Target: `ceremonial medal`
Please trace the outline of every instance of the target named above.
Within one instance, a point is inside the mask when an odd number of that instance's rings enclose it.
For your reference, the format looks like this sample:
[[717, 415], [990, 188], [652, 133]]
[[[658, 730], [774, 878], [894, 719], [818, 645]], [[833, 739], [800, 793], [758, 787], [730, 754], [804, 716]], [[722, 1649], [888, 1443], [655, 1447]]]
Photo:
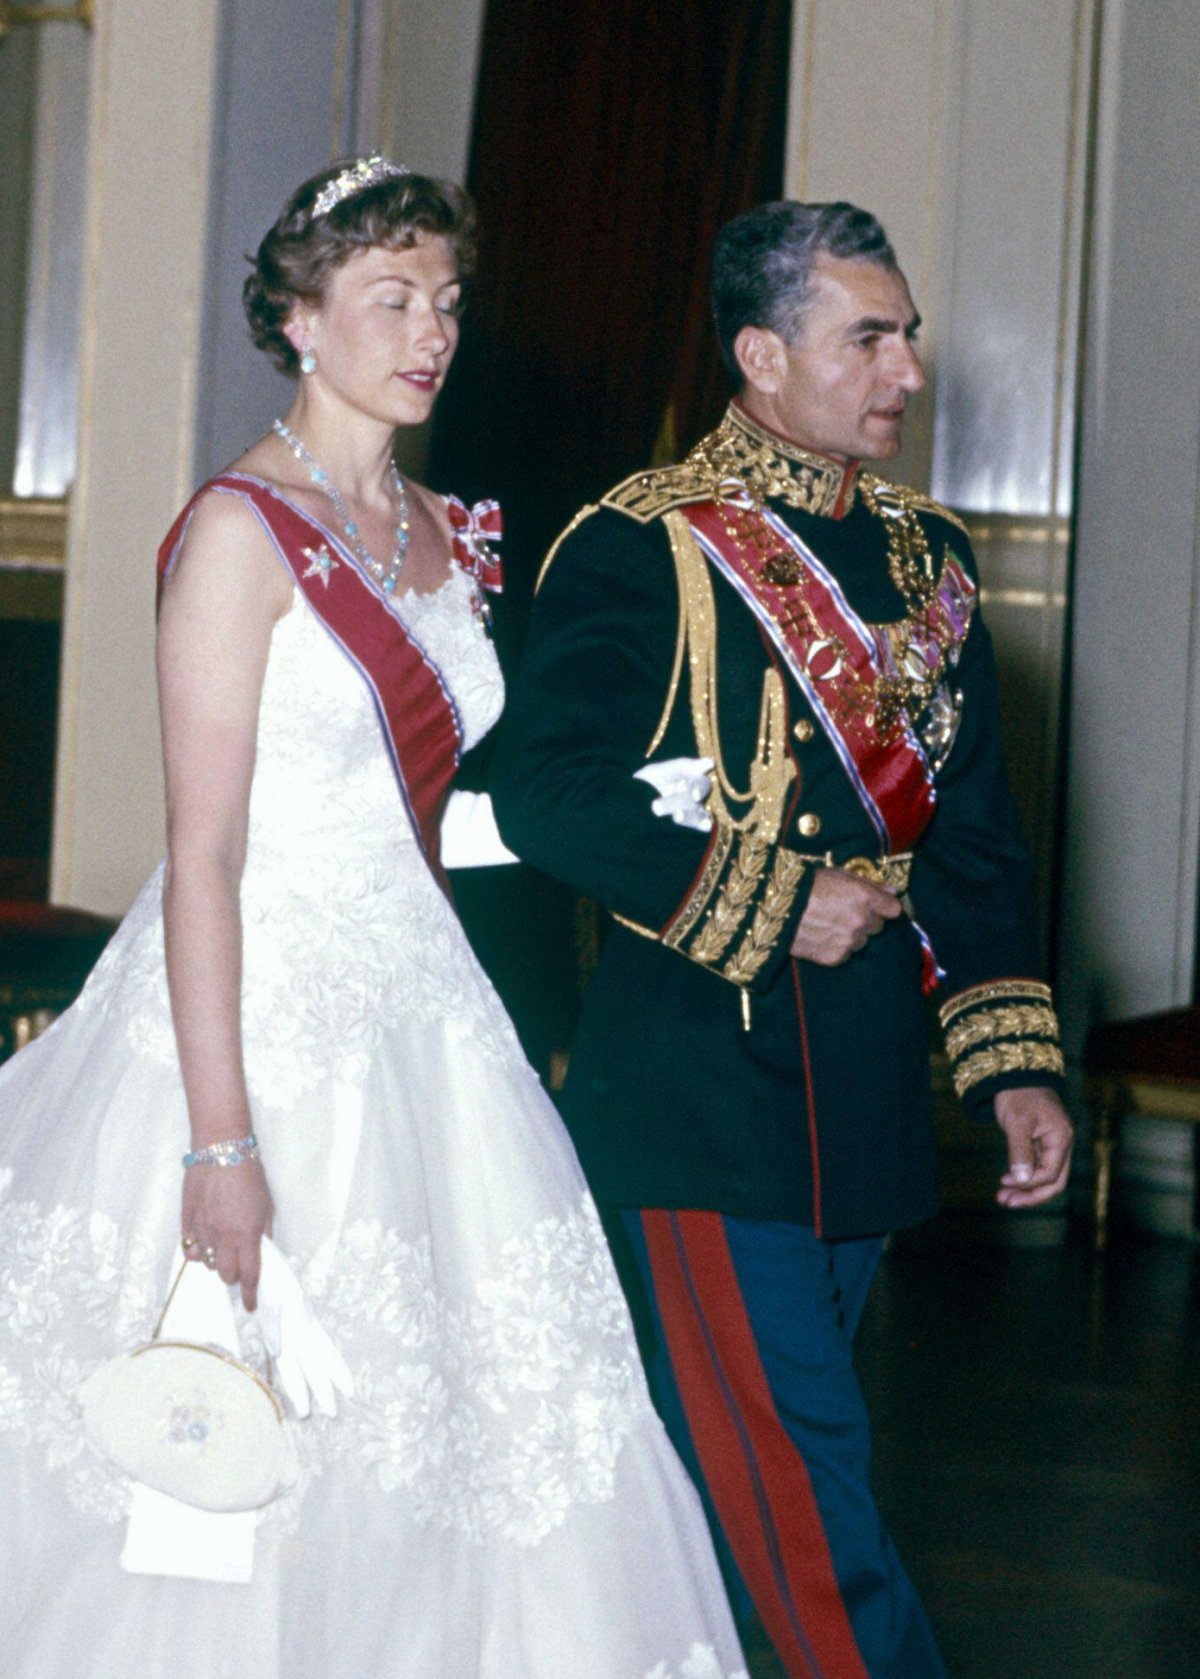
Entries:
[[782, 552], [770, 554], [763, 565], [763, 577], [769, 583], [780, 587], [795, 586], [802, 578], [802, 566], [800, 560], [793, 554]]
[[307, 569], [300, 575], [302, 580], [315, 576], [319, 577], [324, 587], [328, 588], [331, 572], [339, 567], [340, 563], [330, 554], [326, 545], [322, 544], [317, 551], [310, 547], [302, 548], [303, 556], [310, 561]]

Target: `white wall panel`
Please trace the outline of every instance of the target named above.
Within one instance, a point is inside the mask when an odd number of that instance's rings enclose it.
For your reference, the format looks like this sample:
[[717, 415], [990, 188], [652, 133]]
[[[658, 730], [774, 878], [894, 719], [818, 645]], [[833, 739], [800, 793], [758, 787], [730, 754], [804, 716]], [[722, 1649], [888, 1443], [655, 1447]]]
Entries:
[[351, 78], [354, 11], [344, 0], [296, 0], [289, 6], [261, 5], [252, 0], [231, 0], [225, 5], [211, 167], [211, 209], [203, 350], [199, 370], [195, 479], [200, 482], [241, 453], [291, 404], [292, 385], [250, 343], [241, 301], [247, 261], [296, 185], [354, 145], [343, 111]]
[[1200, 602], [1197, 566], [1200, 482], [1200, 139], [1200, 10], [1192, 0], [1161, 0], [1154, 6], [1107, 0], [1090, 314], [1084, 398], [1074, 610], [1074, 656], [1064, 930], [1068, 960], [1066, 997], [1076, 1042], [1089, 1022], [1159, 1009], [1190, 1000], [1195, 957], [1198, 824], [1200, 820]]
[[33, 144], [33, 181], [25, 294], [24, 345], [19, 406], [19, 421], [13, 487], [18, 496], [60, 497], [68, 491], [75, 475], [78, 342], [83, 253], [90, 34], [76, 22], [58, 22], [39, 25]]
[[17, 440], [19, 389], [25, 331], [24, 308], [33, 159], [33, 138], [37, 76], [37, 30], [18, 27], [0, 40], [0, 153], [5, 161], [0, 173], [0, 500], [10, 493]]
[[[944, 256], [945, 193], [954, 184], [948, 169], [948, 150], [957, 112], [957, 90], [953, 77], [960, 0], [890, 0], [886, 7], [873, 0], [796, 0], [793, 18], [793, 61], [785, 190], [790, 197], [813, 201], [846, 199], [872, 211], [885, 224], [926, 324], [922, 335], [931, 387], [936, 384], [941, 301], [947, 285]], [[896, 476], [928, 483], [934, 406], [931, 393], [911, 414]]]
[[948, 314], [939, 329], [939, 380], [932, 493], [963, 511], [1041, 516], [1070, 512], [1069, 482], [1059, 484], [1060, 431], [1073, 403], [1074, 299], [1079, 285], [1078, 229], [1085, 123], [1078, 97], [1090, 6], [1042, 0], [973, 1], [965, 7], [956, 74], [962, 95], [954, 165], [953, 216], [943, 236], [950, 277]]

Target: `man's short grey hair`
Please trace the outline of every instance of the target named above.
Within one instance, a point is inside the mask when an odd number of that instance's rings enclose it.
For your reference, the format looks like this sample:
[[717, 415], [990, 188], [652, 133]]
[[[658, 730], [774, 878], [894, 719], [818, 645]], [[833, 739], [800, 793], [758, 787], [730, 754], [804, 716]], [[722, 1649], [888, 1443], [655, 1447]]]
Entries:
[[791, 345], [798, 338], [812, 293], [812, 268], [818, 255], [857, 260], [896, 270], [899, 266], [885, 230], [873, 215], [847, 202], [807, 204], [791, 201], [774, 201], [756, 207], [729, 221], [718, 234], [714, 254], [712, 297], [714, 318], [722, 355], [739, 389], [744, 381], [732, 345], [744, 326], [767, 327]]

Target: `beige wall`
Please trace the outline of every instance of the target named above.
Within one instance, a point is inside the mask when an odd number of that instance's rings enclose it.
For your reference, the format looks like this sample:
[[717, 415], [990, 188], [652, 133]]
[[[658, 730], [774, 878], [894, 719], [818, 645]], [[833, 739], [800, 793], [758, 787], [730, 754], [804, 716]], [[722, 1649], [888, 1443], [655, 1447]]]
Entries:
[[99, 8], [93, 45], [86, 260], [80, 366], [79, 457], [70, 518], [52, 881], [53, 898], [108, 912], [122, 912], [161, 848], [163, 829], [153, 677], [153, 558], [156, 546], [191, 487], [213, 89], [219, 0], [110, 0]]
[[461, 181], [465, 177], [485, 0], [365, 0], [362, 46], [369, 52], [377, 50], [380, 73], [372, 78], [365, 67], [361, 80], [363, 125], [389, 154], [416, 170]]
[[[794, 0], [792, 77], [785, 192], [801, 200], [847, 199], [873, 211], [885, 223], [927, 325], [923, 334], [927, 347], [934, 348], [947, 278], [943, 261], [953, 112], [947, 95], [953, 62], [955, 6], [943, 0], [888, 0], [886, 31], [881, 30], [879, 0]], [[934, 402], [929, 396], [911, 416], [904, 457], [895, 474], [911, 481], [929, 483]]]
[[86, 261], [80, 370], [78, 474], [71, 505], [51, 891], [56, 901], [122, 914], [161, 853], [164, 833], [153, 659], [153, 566], [156, 547], [195, 485], [252, 441], [288, 401], [288, 387], [248, 345], [239, 306], [244, 255], [275, 217], [288, 191], [334, 155], [384, 144], [416, 165], [455, 174], [464, 168], [483, 0], [436, 8], [424, 0], [293, 0], [287, 7], [233, 0], [104, 0], [93, 41]]

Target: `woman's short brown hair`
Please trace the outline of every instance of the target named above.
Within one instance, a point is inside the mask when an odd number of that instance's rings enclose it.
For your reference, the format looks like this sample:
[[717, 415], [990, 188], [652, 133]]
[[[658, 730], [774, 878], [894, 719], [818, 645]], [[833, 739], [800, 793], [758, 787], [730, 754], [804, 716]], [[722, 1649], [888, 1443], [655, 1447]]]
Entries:
[[300, 358], [282, 328], [296, 302], [320, 303], [332, 273], [358, 251], [376, 247], [409, 248], [425, 236], [438, 235], [448, 239], [462, 280], [473, 273], [475, 254], [475, 216], [473, 202], [464, 190], [448, 181], [409, 172], [390, 175], [375, 184], [349, 194], [323, 214], [313, 214], [317, 198], [355, 159], [338, 161], [305, 181], [293, 194], [259, 246], [243, 288], [243, 302], [253, 342], [286, 374], [296, 375]]

